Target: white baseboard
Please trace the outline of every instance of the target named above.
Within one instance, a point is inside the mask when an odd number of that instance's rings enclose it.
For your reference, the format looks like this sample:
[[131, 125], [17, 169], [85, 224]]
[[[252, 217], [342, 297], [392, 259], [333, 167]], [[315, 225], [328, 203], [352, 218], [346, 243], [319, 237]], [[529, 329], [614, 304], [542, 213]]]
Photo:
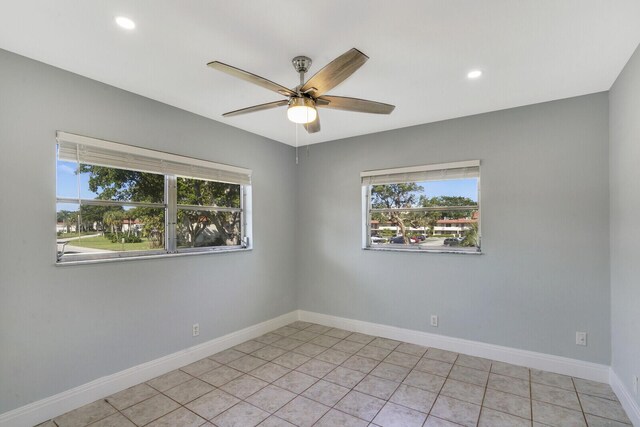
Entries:
[[610, 374], [610, 385], [620, 401], [627, 415], [634, 426], [640, 427], [640, 407], [629, 391], [624, 385], [612, 368]]
[[79, 407], [158, 376], [254, 338], [298, 320], [298, 310], [280, 316], [206, 342], [142, 364], [95, 380], [74, 388], [4, 413], [0, 415], [0, 427], [30, 427]]
[[299, 316], [300, 320], [392, 339], [465, 354], [562, 374], [602, 382], [609, 382], [610, 366], [563, 357], [479, 342], [390, 326], [311, 312], [299, 310]]

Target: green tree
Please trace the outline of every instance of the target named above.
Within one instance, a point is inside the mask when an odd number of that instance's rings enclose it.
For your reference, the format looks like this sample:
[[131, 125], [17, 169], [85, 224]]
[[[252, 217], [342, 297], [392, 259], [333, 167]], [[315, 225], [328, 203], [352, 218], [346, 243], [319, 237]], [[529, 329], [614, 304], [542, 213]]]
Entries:
[[64, 227], [66, 228], [66, 232], [70, 234], [71, 225], [77, 221], [78, 212], [76, 211], [61, 210], [57, 212], [57, 222], [62, 222]]
[[103, 218], [103, 222], [106, 226], [110, 228], [110, 232], [117, 236], [122, 226], [124, 215], [122, 211], [110, 210], [105, 213]]
[[[426, 207], [445, 206], [451, 206], [455, 207], [466, 206], [471, 206], [477, 209], [477, 202], [469, 198], [460, 196], [437, 196], [429, 198], [422, 196], [420, 198], [420, 206]], [[431, 230], [435, 230], [435, 226], [437, 225], [437, 221], [447, 218], [452, 219], [471, 218], [474, 210], [473, 208], [468, 210], [437, 211], [428, 212], [425, 217], [426, 222]]]
[[[415, 207], [418, 201], [418, 192], [424, 189], [416, 183], [400, 183], [398, 184], [376, 185], [371, 187], [372, 207], [376, 209], [395, 209]], [[409, 243], [409, 240], [406, 231], [405, 221], [409, 222], [413, 221], [414, 227], [419, 218], [412, 216], [407, 216], [407, 214], [401, 211], [388, 211], [372, 215], [372, 218], [382, 222], [390, 222], [398, 226], [403, 237], [405, 245]]]

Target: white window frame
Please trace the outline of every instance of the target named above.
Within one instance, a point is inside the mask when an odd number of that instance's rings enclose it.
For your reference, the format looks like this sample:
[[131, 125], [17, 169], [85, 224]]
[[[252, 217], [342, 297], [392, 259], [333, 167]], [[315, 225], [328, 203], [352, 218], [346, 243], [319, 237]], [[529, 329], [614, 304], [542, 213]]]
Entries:
[[[481, 223], [482, 219], [481, 208], [481, 183], [480, 160], [469, 160], [465, 161], [375, 170], [364, 171], [360, 173], [361, 181], [362, 221], [362, 239], [361, 246], [363, 250], [412, 252], [425, 253], [481, 254]], [[447, 177], [447, 170], [454, 176], [461, 174], [460, 178], [464, 178], [465, 170], [475, 171], [474, 175], [478, 180], [478, 204], [477, 209], [479, 214], [478, 223], [478, 243], [477, 250], [461, 249], [456, 247], [442, 248], [425, 248], [417, 245], [403, 246], [399, 245], [385, 247], [373, 246], [371, 240], [371, 216], [372, 212], [371, 199], [371, 189], [372, 185], [388, 183], [401, 183], [425, 181], [431, 180], [436, 181], [444, 179], [459, 179]], [[442, 207], [426, 207], [422, 208], [409, 208], [400, 210], [423, 212], [442, 210]], [[459, 207], [447, 207], [447, 210], [459, 210]], [[438, 175], [443, 177], [438, 179]]]
[[[69, 203], [83, 205], [116, 206], [135, 206], [165, 209], [165, 240], [163, 249], [91, 254], [60, 254], [60, 244], [56, 243], [56, 265], [69, 265], [83, 263], [138, 259], [197, 254], [241, 251], [253, 249], [252, 229], [252, 170], [143, 148], [65, 132], [57, 131], [56, 137], [59, 154], [66, 159], [81, 164], [89, 164], [163, 175], [165, 182], [163, 203], [155, 203], [85, 199], [79, 197], [58, 197], [56, 183], [56, 203]], [[240, 185], [240, 207], [186, 206], [190, 208], [215, 212], [231, 211], [240, 212], [241, 244], [234, 246], [217, 246], [190, 248], [178, 248], [176, 235], [177, 213], [179, 208], [184, 209], [186, 205], [177, 205], [177, 177], [193, 178]], [[77, 154], [76, 158], [72, 159], [74, 149]], [[91, 159], [83, 162], [82, 158]]]

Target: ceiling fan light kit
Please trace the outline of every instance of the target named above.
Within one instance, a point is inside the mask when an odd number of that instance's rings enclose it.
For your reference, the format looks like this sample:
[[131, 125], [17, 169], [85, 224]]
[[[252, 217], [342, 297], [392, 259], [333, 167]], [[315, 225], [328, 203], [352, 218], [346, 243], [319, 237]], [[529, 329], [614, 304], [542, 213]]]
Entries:
[[317, 108], [322, 108], [378, 114], [389, 114], [394, 110], [395, 106], [378, 102], [355, 98], [324, 95], [329, 91], [345, 80], [365, 63], [369, 58], [357, 49], [353, 48], [329, 63], [305, 83], [304, 78], [312, 63], [311, 59], [305, 56], [298, 56], [292, 59], [292, 66], [300, 75], [300, 84], [294, 88], [290, 89], [259, 76], [218, 61], [213, 61], [207, 64], [210, 67], [275, 92], [289, 99], [281, 100], [253, 106], [224, 113], [224, 117], [239, 115], [288, 105], [287, 114], [288, 119], [295, 123], [303, 124], [308, 133], [320, 132], [320, 124]]

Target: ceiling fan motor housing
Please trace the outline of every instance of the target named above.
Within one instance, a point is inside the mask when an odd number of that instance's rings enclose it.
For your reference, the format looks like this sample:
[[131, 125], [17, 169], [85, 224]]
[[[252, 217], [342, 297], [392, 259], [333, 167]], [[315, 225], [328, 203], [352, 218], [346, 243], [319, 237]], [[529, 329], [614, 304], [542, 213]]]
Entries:
[[292, 64], [295, 70], [299, 73], [307, 73], [312, 63], [312, 61], [309, 57], [303, 56], [296, 56], [296, 57], [292, 59]]

